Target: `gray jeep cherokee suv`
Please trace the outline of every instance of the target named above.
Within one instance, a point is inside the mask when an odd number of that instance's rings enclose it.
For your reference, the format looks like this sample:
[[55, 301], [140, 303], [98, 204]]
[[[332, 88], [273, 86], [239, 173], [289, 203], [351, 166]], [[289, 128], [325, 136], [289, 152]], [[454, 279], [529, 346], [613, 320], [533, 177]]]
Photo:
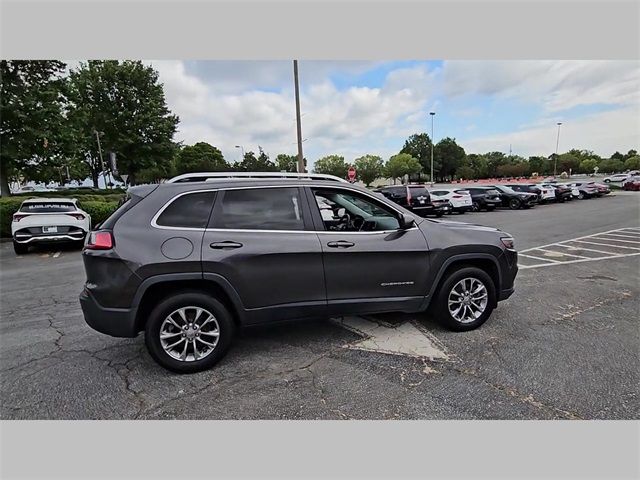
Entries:
[[152, 357], [162, 366], [175, 372], [194, 372], [212, 367], [225, 354], [237, 327], [283, 320], [395, 311], [420, 312], [428, 309], [450, 329], [461, 331], [474, 329], [484, 323], [498, 302], [511, 296], [518, 262], [511, 235], [496, 229], [463, 223], [425, 219], [415, 215], [382, 196], [330, 176], [308, 174], [185, 174], [163, 184], [130, 187], [127, 198], [114, 214], [89, 234], [82, 254], [88, 281], [79, 299], [87, 323], [96, 330], [116, 337], [133, 337], [144, 330], [146, 345]]

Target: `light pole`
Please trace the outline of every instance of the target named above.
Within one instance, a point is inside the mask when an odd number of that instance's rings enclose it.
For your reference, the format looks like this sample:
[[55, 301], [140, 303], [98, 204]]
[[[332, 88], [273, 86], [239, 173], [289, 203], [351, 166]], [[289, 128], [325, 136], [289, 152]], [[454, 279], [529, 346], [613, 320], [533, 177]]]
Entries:
[[432, 111], [431, 113], [430, 111], [431, 121], [431, 151], [430, 172], [430, 180], [432, 185], [434, 184], [433, 177], [434, 172], [433, 171], [434, 146], [434, 117], [436, 113]]
[[96, 136], [98, 148], [99, 150], [100, 166], [102, 171], [103, 179], [103, 180], [105, 184], [105, 189], [109, 188], [108, 187], [107, 182], [106, 172], [105, 172], [103, 159], [100, 141], [100, 135], [103, 135], [104, 132], [98, 132], [98, 131], [94, 129], [94, 132]]
[[235, 148], [237, 148], [241, 149], [242, 154], [242, 158], [241, 161], [245, 159], [244, 158], [245, 154], [244, 149], [242, 145], [236, 145]]
[[301, 120], [300, 109], [299, 87], [298, 70], [298, 61], [293, 59], [294, 79], [295, 100], [296, 116], [297, 135], [298, 157], [297, 156], [298, 164], [298, 173], [305, 173], [304, 158], [303, 154]]
[[554, 159], [554, 177], [556, 176], [557, 172], [557, 161], [559, 144], [560, 128], [562, 124], [562, 122], [557, 122], [558, 129], [557, 134], [557, 139], [555, 152]]

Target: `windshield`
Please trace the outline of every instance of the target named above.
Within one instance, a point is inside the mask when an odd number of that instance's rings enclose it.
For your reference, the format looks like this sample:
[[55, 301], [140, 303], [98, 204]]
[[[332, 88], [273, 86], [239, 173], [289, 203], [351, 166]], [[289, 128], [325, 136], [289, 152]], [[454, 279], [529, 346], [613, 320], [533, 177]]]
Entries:
[[23, 203], [23, 204], [20, 210], [21, 212], [32, 213], [55, 213], [72, 212], [76, 210], [74, 203], [62, 202], [31, 202], [29, 203]]
[[508, 193], [517, 193], [512, 188], [505, 186], [496, 186], [495, 188], [503, 192]]

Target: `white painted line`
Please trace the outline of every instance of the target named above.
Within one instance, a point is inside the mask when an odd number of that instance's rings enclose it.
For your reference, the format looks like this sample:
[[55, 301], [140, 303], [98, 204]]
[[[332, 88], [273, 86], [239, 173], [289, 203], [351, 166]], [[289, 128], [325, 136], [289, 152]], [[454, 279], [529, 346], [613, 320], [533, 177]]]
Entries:
[[621, 234], [619, 233], [609, 233], [605, 235], [608, 236], [612, 236], [630, 239], [640, 239], [640, 236], [629, 233], [628, 234], [626, 233]]
[[640, 244], [640, 241], [624, 240], [617, 238], [601, 238], [609, 235], [598, 235], [598, 236], [591, 237], [596, 240], [608, 241], [617, 242], [629, 243], [636, 244]]
[[571, 248], [594, 252], [613, 256], [617, 254], [615, 254], [610, 252], [608, 252], [601, 250], [592, 249], [580, 246], [572, 246], [558, 243], [557, 246], [567, 248]]
[[518, 255], [520, 256], [538, 260], [549, 262], [558, 263], [562, 263], [561, 261], [555, 260], [548, 258], [544, 258], [531, 255], [525, 254], [519, 252]]
[[631, 230], [633, 232], [640, 232], [640, 227], [627, 227], [620, 229], [620, 231], [629, 230]]
[[592, 234], [565, 240], [566, 241], [552, 243], [536, 247], [523, 250], [518, 253], [523, 253], [532, 250], [534, 250], [547, 247], [552, 246], [558, 243], [561, 243], [575, 241], [586, 238], [590, 238], [599, 235], [601, 235], [612, 232], [616, 232], [620, 230], [621, 229], [613, 229], [615, 230], [611, 230]]
[[538, 250], [546, 252], [551, 252], [549, 253], [557, 254], [561, 256], [568, 256], [578, 258], [591, 258], [589, 257], [588, 257], [577, 255], [567, 253], [559, 252], [554, 252], [556, 251], [540, 248]]
[[551, 264], [540, 264], [529, 266], [520, 266], [519, 264], [519, 269], [528, 269], [559, 265], [560, 264], [564, 265], [571, 264], [587, 262], [607, 259], [628, 257], [640, 255], [640, 252], [636, 252], [638, 253], [625, 254], [610, 256], [593, 258], [589, 259], [584, 259], [572, 260], [563, 262], [559, 262]]
[[57, 253], [56, 251], [53, 255], [53, 258], [58, 258], [60, 256], [61, 252], [59, 250]]
[[617, 248], [635, 250], [640, 250], [640, 248], [617, 245], [608, 244], [592, 242], [588, 241], [580, 240], [572, 240], [572, 242], [574, 242], [590, 244], [608, 247], [613, 248]]

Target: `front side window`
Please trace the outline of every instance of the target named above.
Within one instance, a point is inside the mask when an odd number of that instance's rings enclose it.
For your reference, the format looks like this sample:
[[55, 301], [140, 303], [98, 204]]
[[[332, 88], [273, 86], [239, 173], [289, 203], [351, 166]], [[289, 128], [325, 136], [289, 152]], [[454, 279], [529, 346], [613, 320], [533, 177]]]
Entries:
[[156, 221], [156, 225], [163, 226], [185, 228], [205, 228], [209, 219], [215, 196], [215, 192], [206, 192], [190, 193], [182, 195], [173, 200], [164, 210], [160, 215]]
[[213, 223], [214, 228], [260, 230], [305, 230], [299, 192], [298, 188], [256, 188], [224, 191], [220, 206], [216, 208]]
[[393, 210], [363, 195], [349, 192], [334, 190], [313, 190], [316, 201], [321, 211], [321, 215], [325, 230], [332, 231], [346, 231], [350, 232], [367, 231], [379, 231], [396, 230], [400, 227], [397, 215]]

